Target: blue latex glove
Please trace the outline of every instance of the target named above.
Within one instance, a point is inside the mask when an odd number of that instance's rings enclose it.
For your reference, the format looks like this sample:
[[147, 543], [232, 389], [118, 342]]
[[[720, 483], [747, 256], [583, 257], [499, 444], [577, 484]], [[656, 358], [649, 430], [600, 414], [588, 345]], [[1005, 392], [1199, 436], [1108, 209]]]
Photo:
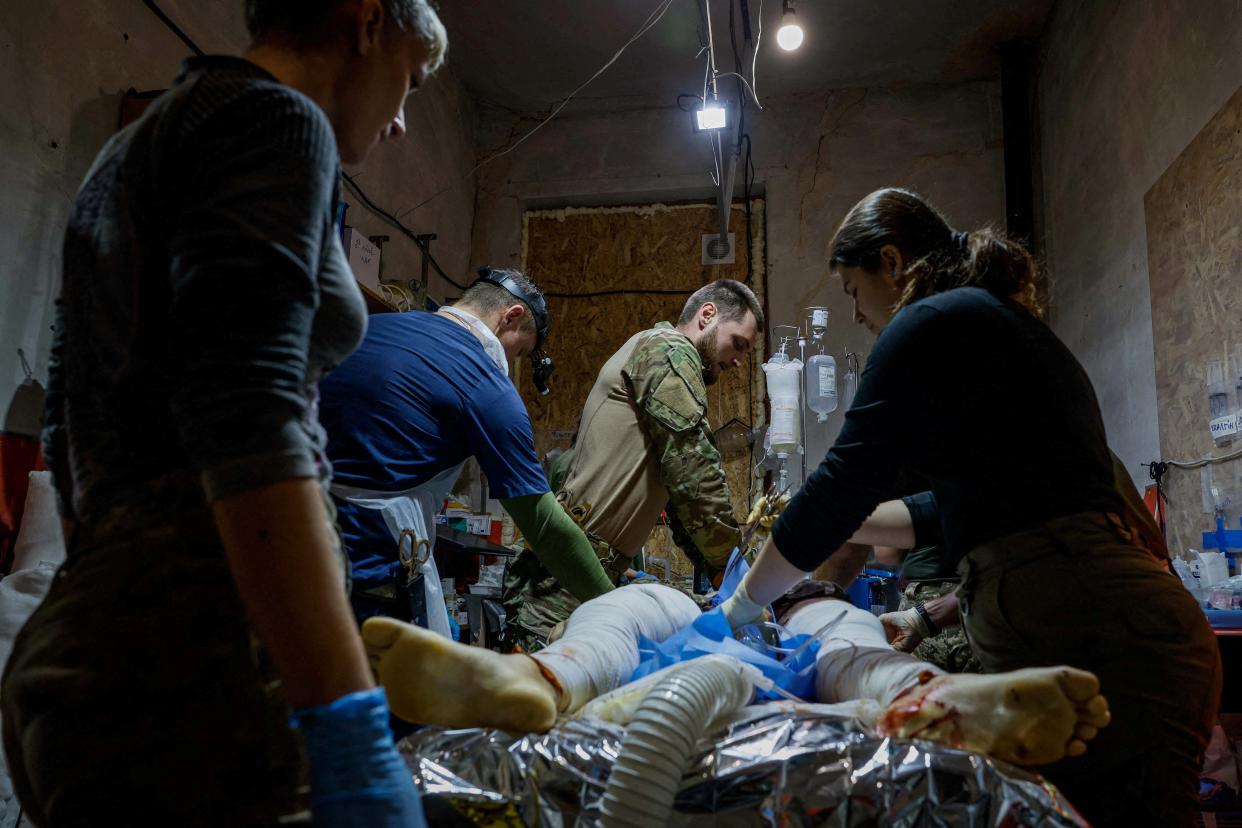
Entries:
[[374, 826], [378, 828], [425, 828], [426, 824], [419, 796], [410, 772], [397, 751], [389, 727], [389, 711], [383, 689], [377, 688], [346, 695], [328, 704], [295, 712], [292, 723], [303, 733], [310, 767], [312, 822], [317, 827]]

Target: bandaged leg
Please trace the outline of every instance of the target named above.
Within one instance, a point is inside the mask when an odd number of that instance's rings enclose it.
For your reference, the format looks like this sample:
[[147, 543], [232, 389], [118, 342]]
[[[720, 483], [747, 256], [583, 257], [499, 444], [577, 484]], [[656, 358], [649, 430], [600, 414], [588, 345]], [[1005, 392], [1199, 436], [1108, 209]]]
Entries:
[[554, 722], [558, 711], [574, 711], [595, 696], [624, 684], [637, 666], [639, 634], [660, 641], [692, 622], [700, 613], [694, 601], [679, 591], [657, 584], [626, 586], [580, 605], [570, 617], [563, 637], [532, 657], [520, 654], [506, 655], [454, 642], [423, 628], [381, 616], [366, 619], [361, 630], [374, 674], [386, 690], [392, 712], [407, 721], [451, 727], [493, 727], [513, 731], [546, 731]]
[[893, 649], [888, 642], [881, 623], [874, 615], [842, 600], [819, 600], [797, 606], [784, 624], [791, 633], [813, 635], [822, 632], [817, 663], [816, 688], [817, 702], [834, 703], [868, 698], [886, 707], [905, 691], [943, 672], [934, 666]]
[[1092, 673], [1067, 667], [1033, 668], [989, 675], [947, 675], [932, 665], [888, 647], [880, 622], [867, 612], [839, 600], [824, 600], [796, 607], [785, 625], [793, 632], [815, 634], [830, 625], [822, 637], [817, 666], [817, 697], [822, 703], [867, 697], [887, 706], [879, 721], [880, 733], [905, 738], [918, 738], [981, 752], [1018, 764], [1041, 765], [1086, 752], [1086, 744], [1110, 719], [1106, 700], [1099, 693], [1099, 682]]
[[562, 637], [532, 656], [552, 678], [560, 691], [559, 711], [572, 713], [591, 699], [615, 689], [627, 681], [639, 663], [638, 644], [640, 634], [654, 641], [661, 641], [694, 622], [701, 612], [694, 601], [680, 591], [658, 584], [636, 584], [609, 592], [578, 607], [570, 617]]

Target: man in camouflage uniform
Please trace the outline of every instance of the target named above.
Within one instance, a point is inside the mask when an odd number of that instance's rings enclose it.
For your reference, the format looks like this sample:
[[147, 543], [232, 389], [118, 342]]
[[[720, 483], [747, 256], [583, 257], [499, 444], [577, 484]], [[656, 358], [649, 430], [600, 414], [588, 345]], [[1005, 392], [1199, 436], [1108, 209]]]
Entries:
[[[958, 588], [960, 581], [950, 555], [939, 545], [910, 551], [903, 561], [903, 574], [908, 581], [899, 606], [899, 610], [908, 610], [920, 603], [926, 603], [951, 593]], [[919, 659], [931, 663], [950, 673], [980, 673], [982, 668], [971, 647], [962, 624], [944, 627], [935, 635], [923, 640], [912, 652]]]
[[[663, 510], [667, 510], [674, 538], [690, 558], [713, 574], [721, 571], [741, 537], [720, 458], [707, 417], [707, 388], [724, 372], [740, 365], [764, 327], [763, 313], [753, 292], [739, 281], [719, 280], [699, 289], [687, 302], [675, 326], [664, 321], [631, 337], [604, 365], [586, 402], [573, 448], [560, 458], [553, 471], [552, 487], [563, 507], [584, 528], [609, 576], [619, 579], [639, 552]], [[516, 643], [529, 652], [544, 646], [551, 630], [580, 604], [551, 576], [533, 551], [523, 550], [506, 571], [503, 600]]]

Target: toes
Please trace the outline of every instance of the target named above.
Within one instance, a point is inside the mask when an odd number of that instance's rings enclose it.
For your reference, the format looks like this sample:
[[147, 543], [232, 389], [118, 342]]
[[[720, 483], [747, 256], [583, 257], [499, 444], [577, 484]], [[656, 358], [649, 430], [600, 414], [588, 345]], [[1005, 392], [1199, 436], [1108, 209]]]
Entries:
[[361, 632], [364, 643], [367, 647], [382, 649], [390, 647], [400, 635], [404, 625], [395, 619], [382, 616], [375, 616], [365, 620], [362, 625]]
[[1068, 698], [1077, 703], [1086, 702], [1099, 694], [1100, 687], [1098, 678], [1090, 672], [1073, 668], [1062, 667], [1057, 675], [1058, 682]]
[[1082, 741], [1075, 739], [1069, 742], [1066, 747], [1066, 755], [1070, 757], [1074, 757], [1083, 755], [1086, 752], [1087, 748], [1086, 744]]
[[1092, 726], [1087, 724], [1078, 724], [1075, 729], [1075, 737], [1084, 742], [1094, 739], [1098, 734], [1098, 728]]
[[1080, 719], [1086, 724], [1100, 729], [1110, 723], [1111, 717], [1106, 698], [1097, 694], [1078, 710]]

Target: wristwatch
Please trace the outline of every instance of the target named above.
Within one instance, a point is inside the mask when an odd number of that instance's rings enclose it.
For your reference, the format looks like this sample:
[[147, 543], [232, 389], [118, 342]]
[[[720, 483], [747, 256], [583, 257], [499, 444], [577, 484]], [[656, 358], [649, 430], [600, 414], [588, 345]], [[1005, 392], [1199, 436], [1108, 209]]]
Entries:
[[923, 602], [915, 603], [914, 609], [922, 619], [926, 625], [929, 631], [928, 637], [933, 637], [941, 631], [938, 625], [931, 618]]

